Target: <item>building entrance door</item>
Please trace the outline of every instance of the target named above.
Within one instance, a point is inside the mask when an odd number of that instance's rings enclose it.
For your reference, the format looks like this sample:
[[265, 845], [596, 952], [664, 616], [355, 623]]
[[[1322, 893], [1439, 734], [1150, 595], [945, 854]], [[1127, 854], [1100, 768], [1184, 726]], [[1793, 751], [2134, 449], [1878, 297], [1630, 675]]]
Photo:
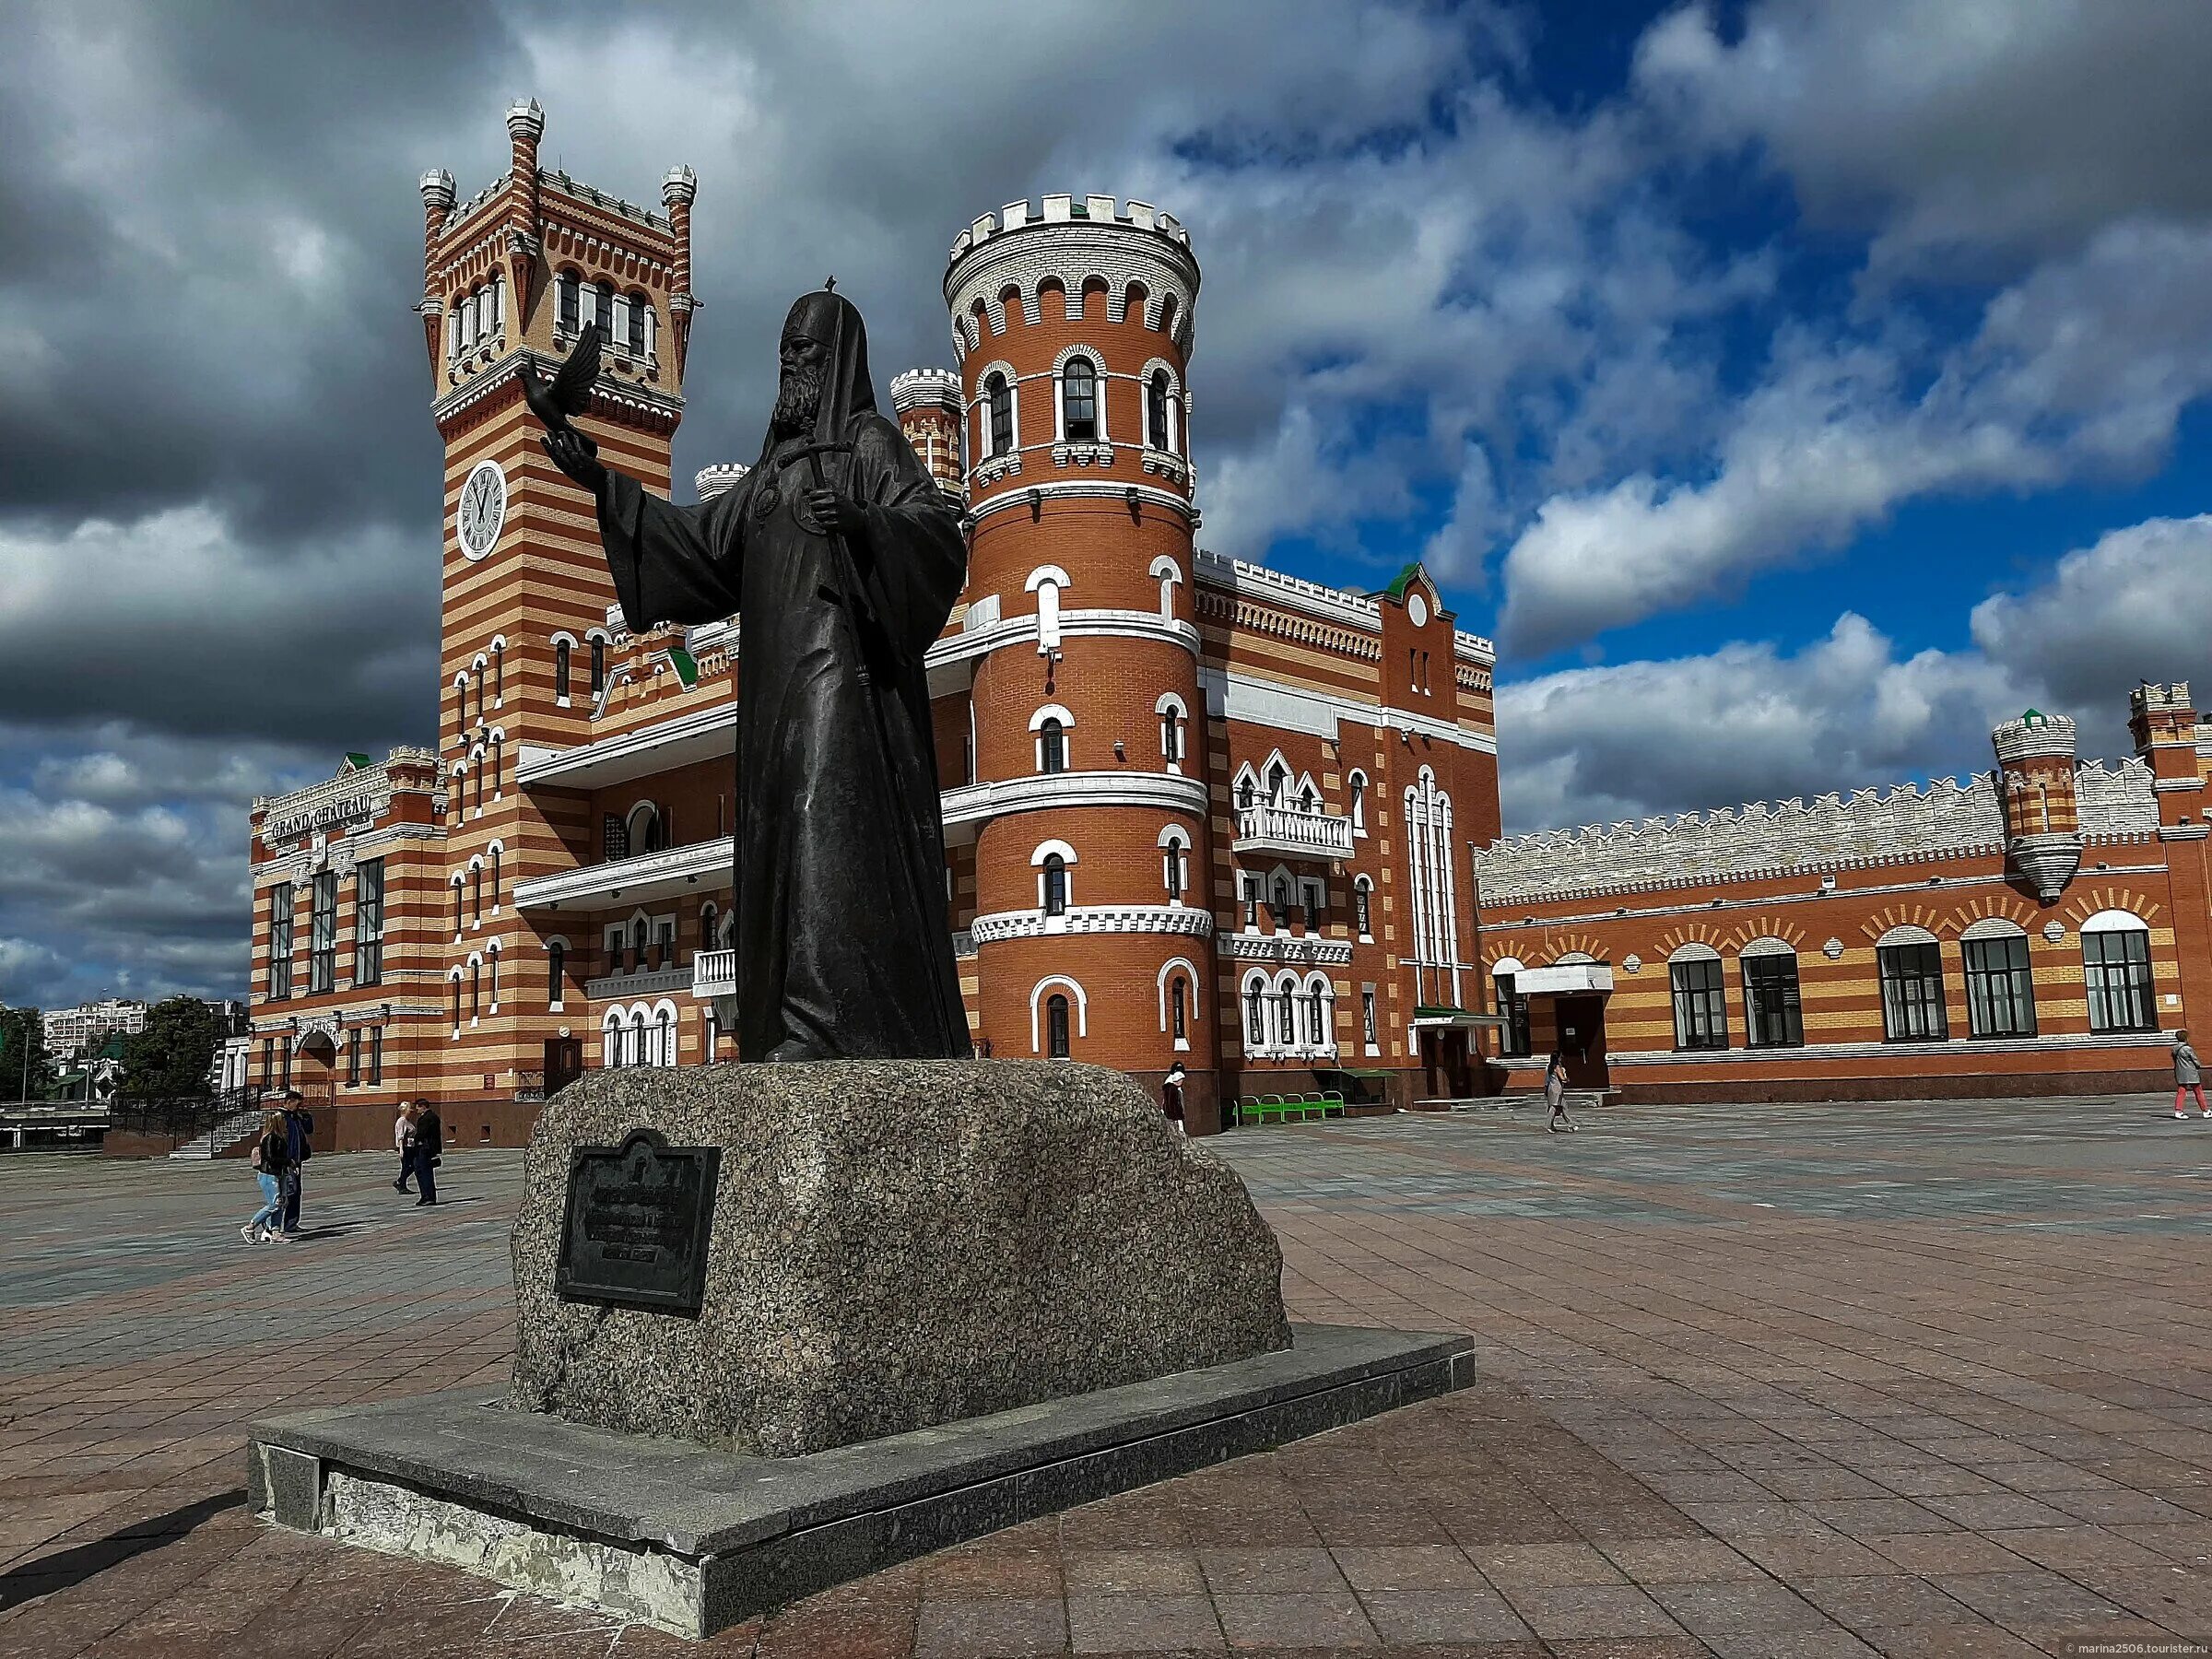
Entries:
[[1467, 1033], [1461, 1029], [1424, 1030], [1420, 1034], [1423, 1098], [1432, 1100], [1466, 1099], [1472, 1094]]
[[335, 1041], [327, 1035], [319, 1032], [306, 1039], [299, 1053], [295, 1077], [295, 1086], [310, 1107], [328, 1107], [335, 1103], [337, 1054]]
[[1605, 996], [1598, 994], [1575, 994], [1558, 996], [1556, 1013], [1560, 1048], [1565, 1056], [1565, 1075], [1568, 1087], [1576, 1089], [1602, 1090], [1609, 1087], [1604, 1023]]
[[552, 1039], [544, 1043], [544, 1095], [548, 1098], [567, 1084], [581, 1077], [582, 1072], [582, 1041], [576, 1039]]

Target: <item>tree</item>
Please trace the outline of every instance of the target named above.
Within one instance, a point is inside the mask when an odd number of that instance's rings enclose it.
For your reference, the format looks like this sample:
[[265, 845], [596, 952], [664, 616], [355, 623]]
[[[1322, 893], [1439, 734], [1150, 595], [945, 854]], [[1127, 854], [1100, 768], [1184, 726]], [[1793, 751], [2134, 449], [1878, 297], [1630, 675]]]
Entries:
[[145, 1030], [125, 1040], [121, 1093], [128, 1099], [147, 1100], [182, 1099], [206, 1095], [215, 1053], [224, 1035], [222, 1019], [197, 997], [177, 996], [160, 1002], [148, 1010]]
[[[37, 1007], [0, 1008], [0, 1099], [42, 1099], [54, 1082], [54, 1073], [44, 1046], [42, 1014]], [[26, 1041], [29, 1059], [26, 1067]]]

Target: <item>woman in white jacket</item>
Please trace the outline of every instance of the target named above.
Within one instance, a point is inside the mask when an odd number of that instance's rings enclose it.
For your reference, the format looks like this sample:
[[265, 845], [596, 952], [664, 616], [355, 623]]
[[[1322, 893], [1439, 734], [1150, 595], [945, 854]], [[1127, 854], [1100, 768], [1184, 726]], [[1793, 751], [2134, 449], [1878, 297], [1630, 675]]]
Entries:
[[1543, 1083], [1543, 1095], [1549, 1112], [1547, 1126], [1548, 1132], [1559, 1132], [1562, 1127], [1571, 1132], [1578, 1127], [1567, 1115], [1564, 1104], [1566, 1087], [1564, 1073], [1565, 1059], [1563, 1051], [1555, 1051], [1547, 1065]]

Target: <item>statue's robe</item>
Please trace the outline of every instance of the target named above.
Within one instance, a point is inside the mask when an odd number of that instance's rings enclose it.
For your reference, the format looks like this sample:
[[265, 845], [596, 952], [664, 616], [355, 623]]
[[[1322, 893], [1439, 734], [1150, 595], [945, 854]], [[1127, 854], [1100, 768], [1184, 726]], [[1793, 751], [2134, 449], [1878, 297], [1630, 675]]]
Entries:
[[[971, 1051], [948, 928], [938, 779], [924, 661], [964, 582], [966, 547], [958, 517], [898, 428], [875, 411], [857, 313], [838, 296], [817, 295], [842, 328], [814, 433], [769, 441], [759, 465], [734, 489], [699, 507], [677, 507], [611, 471], [598, 495], [599, 524], [620, 603], [631, 629], [739, 617], [734, 900], [737, 980], [735, 1035], [741, 1060], [966, 1056]], [[794, 451], [821, 441], [852, 446], [820, 456], [824, 481], [864, 506], [867, 534], [850, 548], [816, 531], [799, 511], [813, 471]]]

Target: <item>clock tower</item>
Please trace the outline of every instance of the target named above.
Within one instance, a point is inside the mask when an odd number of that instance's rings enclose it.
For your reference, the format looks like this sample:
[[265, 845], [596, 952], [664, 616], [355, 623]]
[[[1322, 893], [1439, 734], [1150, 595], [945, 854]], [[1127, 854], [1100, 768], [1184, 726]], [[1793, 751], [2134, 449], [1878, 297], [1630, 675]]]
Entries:
[[552, 942], [512, 901], [515, 880], [570, 868], [592, 856], [586, 797], [525, 794], [515, 778], [525, 749], [566, 749], [590, 742], [613, 651], [612, 592], [590, 500], [551, 465], [523, 401], [523, 374], [551, 375], [587, 326], [602, 330], [602, 372], [587, 411], [576, 418], [608, 464], [665, 495], [689, 324], [689, 212], [696, 183], [688, 167], [667, 172], [657, 208], [639, 206], [538, 164], [546, 117], [534, 100], [510, 107], [511, 170], [465, 202], [443, 170], [424, 174], [425, 285], [419, 310], [432, 385], [432, 415], [443, 441], [441, 690], [437, 748], [446, 781], [446, 915], [435, 933], [450, 940], [441, 989], [448, 1004], [448, 1063], [432, 1066], [451, 1094], [526, 1094], [565, 1035], [551, 975], [561, 959], [578, 981], [588, 969], [578, 939], [549, 961]]

